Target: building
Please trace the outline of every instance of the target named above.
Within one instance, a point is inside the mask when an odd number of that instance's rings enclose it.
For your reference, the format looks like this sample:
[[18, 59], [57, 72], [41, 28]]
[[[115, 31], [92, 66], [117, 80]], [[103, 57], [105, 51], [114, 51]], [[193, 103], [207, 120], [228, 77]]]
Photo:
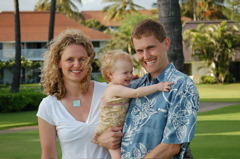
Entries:
[[[43, 61], [42, 53], [44, 52], [48, 37], [48, 32], [49, 20], [50, 16], [49, 12], [33, 12], [20, 12], [21, 31], [22, 51], [22, 56], [32, 61]], [[15, 57], [15, 47], [14, 24], [14, 12], [0, 12], [0, 60], [5, 61]], [[105, 45], [107, 41], [111, 40], [111, 36], [99, 31], [89, 28], [85, 27], [78, 23], [59, 13], [56, 13], [55, 22], [55, 30], [54, 35], [56, 35], [62, 31], [67, 28], [73, 28], [78, 29], [82, 31], [89, 36], [93, 43], [96, 53]], [[193, 79], [198, 84], [201, 76], [206, 75], [210, 75], [210, 69], [202, 66], [205, 66], [204, 62], [193, 58], [191, 55], [190, 49], [183, 44], [183, 50], [185, 61], [185, 73], [193, 78]], [[94, 19], [99, 21], [103, 25], [111, 29], [117, 29], [121, 25], [121, 21], [111, 21], [105, 18], [106, 14], [102, 13], [102, 11], [82, 11], [81, 14], [85, 17], [85, 21], [86, 20]], [[182, 17], [182, 21], [184, 21], [182, 31], [195, 28], [201, 23], [208, 24], [218, 24], [222, 21], [191, 21], [190, 19], [186, 19], [186, 17]], [[240, 51], [236, 50], [236, 54], [235, 60], [231, 66], [230, 70], [234, 75], [237, 81], [240, 81]], [[3, 69], [5, 70], [0, 71], [0, 83], [11, 83], [12, 74], [11, 70]], [[156, 14], [156, 10], [139, 10], [140, 13], [146, 15], [152, 15]], [[38, 70], [32, 72], [33, 80], [30, 82], [38, 82], [37, 78], [39, 74]], [[231, 25], [235, 23], [231, 21], [227, 22]], [[201, 69], [198, 68], [203, 67]]]
[[[21, 53], [24, 58], [33, 61], [43, 61], [43, 53], [46, 49], [46, 45], [48, 40], [48, 33], [50, 14], [49, 12], [43, 12], [28, 11], [24, 12], [20, 12], [21, 34], [21, 38], [22, 48]], [[0, 15], [0, 61], [6, 61], [15, 57], [15, 40], [14, 17], [14, 12], [1, 12]], [[68, 28], [78, 29], [85, 33], [92, 41], [94, 46], [95, 51], [97, 52], [103, 47], [105, 43], [111, 39], [111, 36], [94, 29], [88, 28], [63, 15], [57, 12], [55, 16], [55, 21], [54, 36], [58, 35], [59, 33]], [[0, 76], [1, 77], [0, 82], [4, 84], [10, 84], [13, 76], [12, 71], [8, 69], [3, 69]], [[31, 82], [40, 82], [33, 79], [38, 79], [39, 71], [38, 73], [34, 72], [29, 72], [25, 75], [33, 74]]]

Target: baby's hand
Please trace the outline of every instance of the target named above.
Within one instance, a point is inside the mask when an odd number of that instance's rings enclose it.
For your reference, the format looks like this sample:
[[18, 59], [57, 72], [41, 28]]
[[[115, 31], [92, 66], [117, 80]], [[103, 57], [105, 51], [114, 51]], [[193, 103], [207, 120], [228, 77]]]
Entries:
[[158, 91], [170, 92], [168, 91], [172, 89], [171, 86], [171, 85], [175, 84], [173, 83], [168, 81], [166, 82], [161, 82], [157, 84]]

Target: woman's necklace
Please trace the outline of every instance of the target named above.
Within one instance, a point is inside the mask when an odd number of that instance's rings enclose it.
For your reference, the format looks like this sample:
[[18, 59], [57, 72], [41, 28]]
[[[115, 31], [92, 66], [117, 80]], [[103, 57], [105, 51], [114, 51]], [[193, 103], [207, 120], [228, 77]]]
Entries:
[[80, 100], [73, 100], [73, 106], [76, 107], [80, 107], [81, 105], [81, 104]]

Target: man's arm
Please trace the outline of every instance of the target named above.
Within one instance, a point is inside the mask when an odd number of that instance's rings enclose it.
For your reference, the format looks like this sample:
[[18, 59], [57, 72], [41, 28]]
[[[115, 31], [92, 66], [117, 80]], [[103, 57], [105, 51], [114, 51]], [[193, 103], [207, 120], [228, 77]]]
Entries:
[[173, 156], [177, 155], [180, 151], [181, 144], [170, 144], [162, 143], [157, 146], [149, 153], [143, 158], [146, 159], [168, 159], [172, 157]]
[[99, 145], [100, 146], [110, 149], [115, 149], [119, 148], [121, 144], [121, 140], [123, 136], [123, 135], [122, 131], [121, 133], [122, 127], [111, 127], [108, 129], [100, 135], [98, 136], [97, 141]]

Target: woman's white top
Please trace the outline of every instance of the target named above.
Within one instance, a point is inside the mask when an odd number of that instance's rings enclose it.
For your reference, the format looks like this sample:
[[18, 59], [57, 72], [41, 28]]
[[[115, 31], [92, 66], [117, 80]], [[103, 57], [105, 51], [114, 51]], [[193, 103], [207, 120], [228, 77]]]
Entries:
[[99, 146], [91, 142], [95, 127], [96, 127], [99, 121], [99, 106], [102, 95], [106, 88], [107, 84], [105, 83], [101, 83], [94, 81], [94, 89], [93, 94], [90, 111], [86, 122], [82, 122], [77, 120], [69, 113], [60, 100], [53, 96], [48, 96], [42, 100], [40, 104], [39, 109], [36, 115], [41, 118], [50, 124], [55, 126], [57, 131], [58, 140], [59, 140], [62, 151], [62, 159], [78, 159], [82, 158], [87, 159], [85, 158], [100, 159], [106, 159], [111, 158], [108, 152], [105, 148]]

